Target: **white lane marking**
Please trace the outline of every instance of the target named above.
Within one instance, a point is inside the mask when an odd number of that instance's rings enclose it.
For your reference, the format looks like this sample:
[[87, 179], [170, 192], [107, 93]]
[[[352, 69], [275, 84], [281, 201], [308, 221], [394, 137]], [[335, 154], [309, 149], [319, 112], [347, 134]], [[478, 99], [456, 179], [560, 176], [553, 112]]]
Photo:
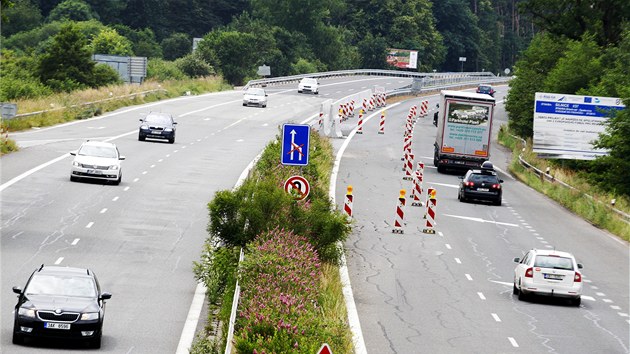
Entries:
[[167, 154], [166, 157], [167, 158], [171, 156], [170, 154]]
[[162, 160], [164, 159], [159, 159], [158, 161], [159, 163], [164, 161]]
[[599, 292], [598, 292], [595, 294], [598, 296], [603, 296], [601, 297], [606, 296], [605, 293]]
[[491, 313], [492, 316], [496, 322], [501, 322], [501, 320], [497, 314], [493, 313]]
[[242, 142], [245, 140], [243, 139], [240, 139], [236, 140], [236, 142]]
[[55, 265], [59, 265], [64, 259], [64, 257], [59, 257], [54, 263]]
[[149, 167], [152, 168], [153, 168], [157, 165], [154, 164]]
[[86, 228], [91, 228], [94, 224], [94, 222], [89, 222], [86, 226]]
[[486, 300], [486, 298], [482, 292], [479, 292], [477, 293], [481, 300]]
[[451, 249], [452, 249], [450, 244], [445, 244], [446, 248], [450, 250]]
[[0, 192], [19, 181], [36, 172], [48, 166], [64, 159], [72, 155], [68, 153], [61, 156], [31, 169], [17, 176], [1, 185], [0, 186]]
[[71, 244], [73, 246], [77, 245], [80, 240], [79, 238], [75, 238]]
[[613, 303], [613, 300], [609, 299], [603, 299], [602, 301], [606, 303]]
[[[429, 182], [429, 187], [433, 187], [434, 185], [447, 187], [452, 188], [459, 189], [459, 185], [447, 184], [431, 182]], [[429, 167], [431, 167], [430, 165]]]
[[581, 299], [592, 301], [596, 301], [596, 299], [595, 298], [590, 296], [583, 295], [582, 294]]
[[184, 149], [188, 146], [183, 145], [185, 146], [180, 147], [183, 149]]
[[621, 307], [616, 305], [611, 305], [610, 308], [614, 310], [621, 310]]
[[132, 181], [134, 182], [138, 182], [139, 180], [139, 178], [136, 178]]
[[448, 214], [443, 214], [443, 216], [448, 216], [450, 217], [463, 219], [473, 221], [484, 223], [492, 223], [498, 225], [510, 226], [515, 227], [519, 227], [519, 225], [510, 223], [499, 222], [491, 220], [485, 220], [480, 218], [470, 217], [461, 216]]
[[624, 313], [618, 312], [618, 315], [622, 317], [629, 317], [629, 314], [628, 313]]
[[551, 245], [546, 244], [548, 245], [545, 245], [546, 248], [550, 248], [550, 249], [555, 247]]
[[101, 214], [105, 213], [108, 209], [107, 208], [103, 208], [100, 212]]
[[544, 240], [539, 241], [544, 244], [548, 244], [548, 242]]
[[189, 353], [189, 348], [194, 338], [196, 331], [196, 329], [202, 309], [206, 293], [206, 289], [203, 283], [198, 283], [196, 287], [194, 296], [183, 328], [181, 333], [180, 340], [177, 347], [176, 354], [185, 354]]
[[443, 232], [439, 231], [438, 230], [438, 234], [440, 237], [444, 237]]
[[131, 188], [128, 186], [124, 188], [124, 191], [127, 191]]
[[460, 259], [458, 258], [454, 258], [456, 263], [461, 264], [462, 263]]
[[120, 198], [117, 196], [113, 198], [112, 201], [114, 201], [114, 202], [118, 200]]
[[493, 280], [489, 280], [492, 282], [497, 284], [501, 284], [507, 286], [513, 286], [513, 282], [505, 282]]
[[539, 240], [544, 240], [544, 237], [535, 237]]
[[465, 274], [465, 277], [470, 281], [474, 280], [473, 279], [470, 274]]
[[508, 339], [512, 345], [512, 346], [517, 348], [518, 347], [519, 347], [518, 343], [516, 341], [513, 337], [508, 337]]
[[142, 175], [146, 175], [148, 172], [149, 171], [144, 171], [143, 170]]

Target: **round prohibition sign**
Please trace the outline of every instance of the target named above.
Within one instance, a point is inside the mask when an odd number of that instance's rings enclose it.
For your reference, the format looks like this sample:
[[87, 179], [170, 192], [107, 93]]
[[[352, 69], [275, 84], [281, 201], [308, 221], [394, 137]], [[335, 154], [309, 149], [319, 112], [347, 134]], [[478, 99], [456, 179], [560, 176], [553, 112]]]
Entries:
[[286, 181], [284, 186], [284, 190], [288, 193], [294, 196], [296, 200], [301, 200], [305, 199], [308, 195], [310, 191], [310, 186], [308, 182], [303, 176], [295, 176], [289, 177]]

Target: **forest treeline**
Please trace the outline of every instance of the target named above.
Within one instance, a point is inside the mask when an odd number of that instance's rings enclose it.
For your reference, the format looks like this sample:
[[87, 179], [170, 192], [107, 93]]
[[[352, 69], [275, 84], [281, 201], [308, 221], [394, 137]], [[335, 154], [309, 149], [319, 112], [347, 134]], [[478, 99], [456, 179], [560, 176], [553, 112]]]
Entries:
[[[418, 71], [489, 71], [497, 73], [511, 67], [532, 38], [534, 27], [518, 10], [519, 0], [323, 0], [319, 1], [301, 0], [1, 0], [2, 4], [2, 77], [6, 78], [0, 88], [1, 100], [44, 95], [51, 91], [63, 91], [109, 84], [117, 78], [106, 68], [95, 68], [89, 63], [83, 65], [83, 74], [67, 69], [68, 58], [78, 65], [89, 54], [126, 55], [148, 57], [150, 62], [149, 74], [161, 79], [185, 76], [195, 77], [218, 73], [231, 84], [239, 85], [256, 76], [257, 66], [265, 64], [271, 67], [272, 77], [320, 71], [363, 68], [386, 69], [386, 48], [418, 50]], [[203, 38], [196, 52], [191, 54], [193, 38]], [[467, 57], [462, 67], [458, 57]]]

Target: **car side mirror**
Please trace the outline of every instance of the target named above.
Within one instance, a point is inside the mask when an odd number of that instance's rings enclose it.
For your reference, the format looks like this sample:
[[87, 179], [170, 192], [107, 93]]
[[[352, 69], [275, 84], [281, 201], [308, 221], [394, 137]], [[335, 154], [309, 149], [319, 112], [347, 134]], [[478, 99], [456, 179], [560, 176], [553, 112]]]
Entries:
[[77, 152], [76, 151], [72, 151], [68, 153], [71, 154], [69, 155], [76, 156]]
[[13, 289], [13, 292], [19, 295], [23, 294], [22, 293], [22, 289], [19, 287], [15, 286], [11, 289]]
[[499, 183], [503, 183], [504, 181], [505, 180], [499, 179]]
[[439, 104], [440, 103], [436, 104], [436, 108], [439, 108]]
[[119, 160], [124, 160], [127, 158], [124, 156], [119, 156]]
[[103, 292], [100, 297], [101, 300], [106, 300], [111, 299], [112, 295], [111, 293], [107, 292]]
[[177, 125], [179, 123], [177, 122], [173, 122], [174, 125]]
[[520, 258], [518, 257], [516, 257], [512, 260], [516, 263], [520, 263]]
[[579, 269], [583, 269], [583, 264], [579, 263], [577, 263], [578, 270]]
[[138, 120], [141, 122], [144, 120], [141, 118]]

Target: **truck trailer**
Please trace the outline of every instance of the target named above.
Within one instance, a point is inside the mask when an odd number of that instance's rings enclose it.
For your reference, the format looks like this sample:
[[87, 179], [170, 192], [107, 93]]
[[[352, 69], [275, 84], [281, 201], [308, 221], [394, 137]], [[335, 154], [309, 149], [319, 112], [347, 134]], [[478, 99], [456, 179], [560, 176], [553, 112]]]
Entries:
[[491, 132], [495, 102], [495, 98], [489, 95], [460, 91], [442, 90], [441, 99], [437, 116], [433, 123], [438, 126], [434, 146], [434, 164], [440, 173], [448, 169], [462, 169], [466, 170], [480, 167], [482, 163], [490, 158], [490, 152]]

